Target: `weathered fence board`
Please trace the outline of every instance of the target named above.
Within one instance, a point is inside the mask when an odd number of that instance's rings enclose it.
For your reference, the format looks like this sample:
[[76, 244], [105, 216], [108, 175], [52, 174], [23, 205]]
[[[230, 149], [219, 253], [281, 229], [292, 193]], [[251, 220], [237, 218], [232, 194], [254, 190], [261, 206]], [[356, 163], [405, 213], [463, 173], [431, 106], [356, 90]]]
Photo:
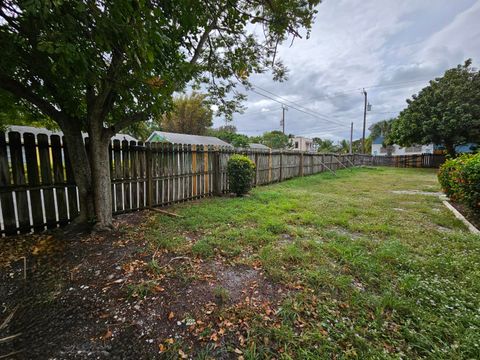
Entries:
[[[28, 178], [28, 183], [31, 187], [30, 192], [30, 204], [42, 204], [40, 185], [41, 184], [37, 157], [37, 151], [35, 137], [33, 134], [26, 133], [24, 136], [25, 153]], [[34, 230], [43, 230], [44, 226], [43, 213], [41, 206], [31, 206], [32, 216], [32, 224]]]
[[68, 219], [72, 219], [76, 217], [79, 211], [78, 206], [77, 193], [72, 166], [68, 154], [68, 148], [66, 145], [64, 138], [62, 139], [64, 146], [64, 158], [65, 166], [66, 186], [68, 195], [69, 215]]
[[53, 176], [55, 187], [55, 198], [56, 196], [58, 222], [61, 224], [64, 224], [68, 223], [67, 204], [65, 189], [63, 158], [62, 149], [59, 135], [52, 135], [50, 139], [51, 141], [52, 156], [53, 170]]
[[1, 230], [7, 235], [15, 234], [17, 227], [15, 217], [15, 208], [13, 198], [14, 193], [9, 190], [11, 183], [9, 160], [7, 144], [5, 134], [0, 133], [0, 198], [3, 222]]
[[[445, 160], [444, 156], [432, 154], [376, 157], [368, 155], [348, 155], [305, 153], [294, 151], [236, 149], [197, 145], [179, 145], [120, 141], [114, 140], [110, 147], [110, 170], [112, 182], [112, 210], [115, 214], [156, 206], [160, 206], [229, 192], [227, 163], [232, 154], [239, 153], [246, 155], [256, 164], [254, 185], [262, 185], [326, 171], [333, 171], [358, 165], [412, 167], [437, 167]], [[49, 136], [42, 134], [37, 135], [26, 133], [11, 132], [7, 134], [0, 133], [0, 234], [4, 236], [53, 228], [67, 223], [77, 216], [79, 211], [78, 196], [67, 148], [63, 139], [56, 135]], [[90, 149], [86, 140], [87, 154]]]

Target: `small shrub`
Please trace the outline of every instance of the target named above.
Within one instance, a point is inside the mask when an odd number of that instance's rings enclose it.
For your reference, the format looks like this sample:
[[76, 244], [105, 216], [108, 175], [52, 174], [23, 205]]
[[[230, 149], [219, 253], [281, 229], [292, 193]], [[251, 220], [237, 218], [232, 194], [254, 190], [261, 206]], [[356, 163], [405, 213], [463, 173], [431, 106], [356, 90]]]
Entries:
[[242, 155], [233, 155], [229, 160], [227, 166], [228, 175], [230, 190], [238, 196], [245, 194], [251, 189], [256, 167], [254, 163], [247, 157]]
[[438, 175], [438, 178], [443, 190], [452, 200], [464, 203], [475, 210], [480, 210], [480, 153], [475, 154], [465, 154], [454, 159], [447, 160], [440, 168]]
[[458, 189], [460, 172], [466, 157], [461, 155], [460, 157], [449, 159], [440, 167], [438, 175], [438, 179], [441, 186], [446, 195], [455, 200], [458, 193]]
[[472, 156], [466, 161], [462, 170], [461, 171], [461, 180], [460, 187], [461, 195], [462, 199], [467, 205], [476, 210], [480, 210], [480, 153]]

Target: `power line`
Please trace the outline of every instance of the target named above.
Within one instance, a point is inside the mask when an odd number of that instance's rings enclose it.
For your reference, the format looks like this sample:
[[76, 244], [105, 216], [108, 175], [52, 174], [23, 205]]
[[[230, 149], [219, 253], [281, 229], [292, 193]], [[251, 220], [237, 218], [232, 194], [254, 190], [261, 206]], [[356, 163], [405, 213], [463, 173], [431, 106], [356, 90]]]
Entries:
[[261, 93], [257, 91], [254, 89], [249, 89], [253, 92], [254, 92], [259, 95], [270, 99], [280, 104], [285, 105], [289, 107], [298, 111], [317, 118], [324, 121], [329, 122], [335, 123], [343, 126], [345, 125], [330, 119], [322, 117], [322, 116], [312, 112], [308, 112], [291, 105], [286, 104], [283, 102], [269, 96]]
[[[303, 102], [315, 99], [326, 99], [338, 97], [348, 95], [355, 92], [360, 91], [365, 88], [366, 89], [386, 87], [396, 87], [399, 85], [403, 85], [418, 82], [428, 81], [432, 79], [416, 79], [418, 80], [413, 80], [409, 81], [392, 83], [386, 83], [382, 84], [365, 86], [366, 87], [353, 88], [330, 95], [324, 95], [317, 97], [317, 96], [301, 100], [301, 102]], [[297, 104], [299, 103], [298, 101]]]
[[[324, 131], [339, 130], [344, 130], [345, 128], [344, 126], [332, 125], [328, 126], [321, 126], [309, 127], [308, 130], [309, 131], [326, 130]], [[244, 130], [244, 132], [255, 132], [260, 131], [258, 132], [265, 131], [269, 131], [278, 127], [269, 127], [271, 128], [255, 129]]]
[[[307, 98], [293, 103], [300, 107], [305, 108], [304, 106], [299, 105], [300, 103], [314, 99], [326, 99], [338, 97], [347, 95], [355, 92], [360, 91], [364, 88], [353, 88], [348, 90], [347, 90], [330, 95], [326, 95], [315, 97]], [[403, 81], [405, 82], [387, 83], [374, 85], [364, 86], [365, 89], [377, 88], [388, 87], [397, 87], [400, 85], [404, 85], [419, 82], [428, 81], [432, 79], [415, 79], [417, 80]], [[257, 85], [254, 86], [266, 92], [276, 96], [281, 99], [284, 99], [285, 101], [292, 102], [291, 100], [288, 100], [267, 90], [262, 88]], [[328, 114], [323, 116], [329, 116]], [[313, 110], [308, 110], [311, 111]], [[246, 114], [249, 112], [245, 113]]]
[[417, 79], [419, 80], [414, 80], [402, 82], [393, 83], [387, 84], [383, 84], [367, 86], [365, 88], [367, 89], [387, 87], [396, 87], [399, 85], [409, 84], [419, 82], [429, 81], [433, 79]]
[[382, 114], [397, 113], [401, 112], [404, 109], [396, 111], [391, 111], [377, 112], [371, 111], [370, 114]]
[[[283, 106], [288, 106], [297, 111], [312, 116], [329, 123], [340, 125], [342, 127], [314, 127], [309, 129], [309, 131], [314, 131], [318, 129], [325, 131], [334, 132], [335, 130], [342, 131], [347, 124], [344, 124], [327, 117], [327, 115], [319, 113], [299, 104], [299, 103], [312, 99], [333, 98], [346, 95], [348, 94], [363, 89], [361, 88], [356, 88], [339, 92], [333, 95], [327, 95], [320, 97], [315, 97], [304, 99], [300, 101], [292, 101], [259, 86], [255, 84], [255, 87], [275, 97], [273, 98], [254, 89], [249, 90], [263, 97], [267, 98], [280, 104]], [[384, 84], [371, 85], [364, 87], [370, 89], [375, 88], [392, 87], [396, 87], [419, 82], [431, 80], [432, 79], [417, 79], [408, 81]], [[267, 109], [270, 111], [263, 111], [252, 113], [245, 113], [241, 115], [253, 115], [261, 113], [274, 112], [281, 110], [282, 109]], [[397, 111], [373, 112], [371, 114], [384, 114], [397, 113], [402, 110]], [[267, 131], [271, 129], [258, 129], [254, 130], [249, 130], [249, 132], [260, 131]]]
[[[274, 101], [280, 104], [287, 106], [305, 114], [316, 117], [324, 121], [329, 122], [336, 122], [321, 115], [312, 112], [311, 110], [307, 111], [297, 108], [296, 106], [290, 105], [269, 96], [261, 93], [255, 90], [256, 89], [252, 89], [250, 90], [261, 96], [265, 97]], [[279, 97], [276, 95], [275, 95], [275, 96]]]
[[[300, 108], [310, 112], [314, 112], [314, 111], [304, 106], [300, 105], [298, 104], [300, 103], [290, 100], [289, 100], [274, 93], [268, 90], [264, 89], [257, 85], [255, 85], [255, 88], [257, 88], [274, 96], [277, 97], [277, 98], [290, 103]], [[314, 113], [322, 117], [326, 117], [329, 115], [322, 114], [316, 111]]]

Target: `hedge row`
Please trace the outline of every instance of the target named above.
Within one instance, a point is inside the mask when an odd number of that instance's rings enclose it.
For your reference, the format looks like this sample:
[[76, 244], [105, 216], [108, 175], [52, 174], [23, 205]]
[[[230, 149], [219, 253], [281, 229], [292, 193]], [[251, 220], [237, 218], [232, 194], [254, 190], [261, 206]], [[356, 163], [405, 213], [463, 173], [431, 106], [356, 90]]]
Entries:
[[438, 178], [444, 192], [454, 201], [464, 203], [476, 211], [480, 211], [480, 153], [475, 154], [465, 154], [453, 159], [449, 159], [441, 166], [438, 174]]

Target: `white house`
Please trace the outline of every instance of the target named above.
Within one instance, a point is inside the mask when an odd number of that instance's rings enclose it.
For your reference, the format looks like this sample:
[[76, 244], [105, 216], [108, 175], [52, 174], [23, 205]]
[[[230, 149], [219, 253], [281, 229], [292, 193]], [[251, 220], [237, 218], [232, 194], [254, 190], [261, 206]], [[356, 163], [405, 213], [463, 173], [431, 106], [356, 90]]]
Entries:
[[294, 150], [310, 152], [314, 151], [313, 142], [313, 140], [309, 138], [299, 136], [295, 136], [297, 137], [290, 138], [290, 143], [292, 146]]
[[388, 146], [384, 146], [383, 143], [384, 139], [382, 135], [373, 140], [371, 154], [375, 156], [400, 155], [404, 155], [427, 154], [425, 153], [432, 154], [434, 151], [434, 144], [422, 145], [418, 145], [407, 147], [402, 147], [396, 144]]

